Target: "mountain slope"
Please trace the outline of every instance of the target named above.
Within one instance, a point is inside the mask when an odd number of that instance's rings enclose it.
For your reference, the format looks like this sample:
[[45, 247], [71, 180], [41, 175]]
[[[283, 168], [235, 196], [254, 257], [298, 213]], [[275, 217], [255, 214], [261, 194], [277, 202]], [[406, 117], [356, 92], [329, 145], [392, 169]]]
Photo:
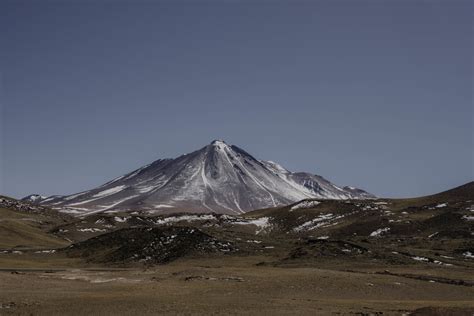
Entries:
[[342, 199], [373, 198], [374, 196], [362, 190], [347, 187], [339, 188], [320, 176], [304, 173], [292, 173], [274, 162], [258, 160], [237, 146], [231, 146], [220, 140], [216, 140], [201, 149], [174, 159], [161, 159], [91, 190], [68, 196], [55, 196], [41, 200], [40, 203], [62, 209], [66, 208], [79, 214], [122, 210], [131, 211], [137, 210], [144, 211], [174, 212], [181, 211], [226, 213], [230, 214], [243, 213], [254, 209], [282, 205], [309, 198]]
[[36, 248], [50, 247], [54, 248], [66, 245], [68, 242], [51, 233], [50, 230], [55, 226], [64, 223], [73, 219], [73, 217], [53, 211], [43, 207], [33, 205], [7, 197], [0, 196], [0, 248], [3, 252], [6, 249], [13, 249], [18, 250]]

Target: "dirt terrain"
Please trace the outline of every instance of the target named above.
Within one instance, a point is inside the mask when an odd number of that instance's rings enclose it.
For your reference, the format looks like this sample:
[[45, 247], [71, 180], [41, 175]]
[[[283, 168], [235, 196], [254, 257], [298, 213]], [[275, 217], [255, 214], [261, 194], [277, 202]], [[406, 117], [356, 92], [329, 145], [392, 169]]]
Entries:
[[308, 200], [283, 207], [254, 211], [238, 217], [214, 214], [181, 214], [163, 215], [141, 212], [128, 213], [110, 212], [81, 217], [74, 217], [6, 198], [0, 200], [1, 223], [0, 260], [0, 315], [57, 315], [70, 314], [85, 315], [190, 314], [221, 315], [243, 314], [354, 315], [474, 315], [474, 182], [452, 190], [428, 197], [410, 199], [344, 200]]
[[[223, 314], [318, 314], [401, 315], [426, 307], [447, 309], [457, 315], [471, 315], [474, 310], [474, 288], [470, 285], [461, 285], [438, 280], [440, 276], [452, 280], [473, 278], [468, 272], [461, 269], [444, 271], [440, 268], [427, 269], [420, 267], [391, 267], [390, 274], [381, 269], [361, 266], [349, 271], [320, 268], [282, 268], [257, 265], [264, 258], [256, 257], [182, 260], [166, 265], [144, 269], [107, 270], [95, 269], [24, 270], [4, 271], [0, 272], [0, 290], [1, 314], [49, 315], [56, 314], [76, 314], [80, 315], [103, 314]], [[423, 280], [413, 276], [427, 276]]]

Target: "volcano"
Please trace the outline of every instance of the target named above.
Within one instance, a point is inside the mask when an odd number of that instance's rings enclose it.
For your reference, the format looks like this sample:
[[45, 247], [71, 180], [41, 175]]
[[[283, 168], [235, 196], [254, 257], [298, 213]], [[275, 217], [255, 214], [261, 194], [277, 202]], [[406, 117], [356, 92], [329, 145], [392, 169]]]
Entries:
[[363, 190], [348, 186], [340, 187], [333, 184], [321, 176], [303, 172], [291, 172], [275, 162], [259, 160], [235, 145], [229, 145], [221, 140], [216, 140], [198, 150], [173, 159], [161, 159], [90, 190], [67, 196], [54, 196], [43, 199], [35, 196], [35, 203], [45, 205], [79, 214], [121, 211], [146, 211], [160, 213], [180, 212], [238, 214], [257, 209], [284, 205], [305, 199], [361, 199], [374, 198], [375, 196]]

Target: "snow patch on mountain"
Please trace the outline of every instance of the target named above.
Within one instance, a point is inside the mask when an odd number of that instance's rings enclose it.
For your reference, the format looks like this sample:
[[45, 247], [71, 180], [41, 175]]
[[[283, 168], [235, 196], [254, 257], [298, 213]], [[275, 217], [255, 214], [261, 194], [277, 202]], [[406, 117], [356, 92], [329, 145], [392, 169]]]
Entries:
[[92, 196], [95, 197], [103, 197], [117, 193], [123, 190], [126, 186], [125, 185], [121, 185], [108, 189], [104, 190]]
[[302, 209], [313, 208], [320, 204], [322, 202], [316, 201], [310, 201], [304, 200], [306, 201], [299, 202], [299, 203], [295, 205], [290, 208], [290, 211], [293, 211], [298, 209]]
[[374, 231], [368, 236], [373, 237], [378, 237], [387, 232], [391, 230], [390, 229], [389, 227], [384, 227], [386, 228], [380, 228], [375, 231]]
[[255, 233], [255, 234], [259, 234], [264, 231], [268, 230], [271, 227], [270, 218], [266, 217], [261, 217], [261, 218], [245, 220], [237, 221], [236, 221], [231, 224], [244, 225], [254, 225], [258, 227], [258, 228]]

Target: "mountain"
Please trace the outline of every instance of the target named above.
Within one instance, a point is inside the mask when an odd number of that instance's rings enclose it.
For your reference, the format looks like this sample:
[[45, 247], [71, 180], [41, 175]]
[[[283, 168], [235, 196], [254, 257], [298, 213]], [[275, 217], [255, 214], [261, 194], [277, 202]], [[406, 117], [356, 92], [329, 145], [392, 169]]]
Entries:
[[31, 194], [21, 199], [21, 201], [28, 202], [32, 204], [39, 204], [39, 203], [47, 198], [46, 196], [42, 196], [37, 194]]
[[372, 194], [353, 187], [339, 187], [320, 176], [301, 172], [293, 173], [274, 162], [258, 160], [242, 149], [219, 140], [215, 140], [210, 144], [194, 152], [172, 159], [161, 159], [111, 181], [97, 188], [67, 196], [54, 196], [39, 200], [41, 204], [80, 214], [113, 211], [149, 211], [166, 213], [177, 212], [196, 212], [207, 213], [211, 212], [233, 214], [243, 213], [255, 209], [283, 205], [310, 198], [331, 199], [356, 199], [375, 198]]

